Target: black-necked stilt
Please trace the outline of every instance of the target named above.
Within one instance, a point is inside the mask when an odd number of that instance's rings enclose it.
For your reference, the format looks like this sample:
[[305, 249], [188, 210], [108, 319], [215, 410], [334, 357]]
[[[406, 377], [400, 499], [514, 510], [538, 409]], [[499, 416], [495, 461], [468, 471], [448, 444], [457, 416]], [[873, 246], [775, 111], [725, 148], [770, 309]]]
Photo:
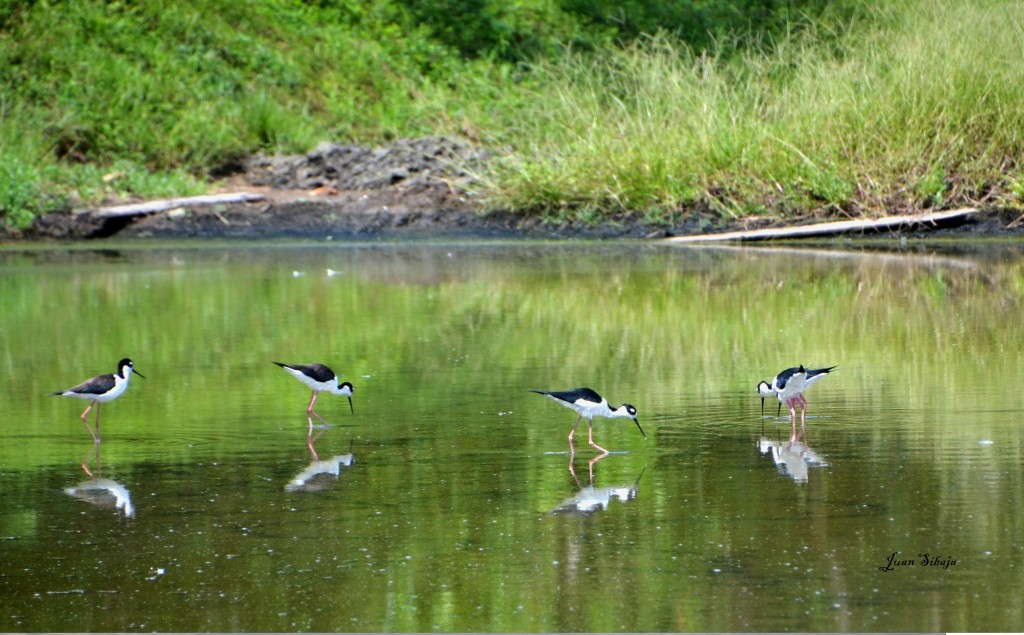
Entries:
[[[114, 400], [126, 391], [130, 378], [133, 373], [143, 377], [134, 367], [132, 360], [125, 358], [118, 363], [118, 371], [114, 374], [107, 374], [93, 377], [78, 385], [63, 391], [58, 391], [50, 394], [84, 399], [90, 401], [89, 405], [80, 417], [85, 424], [95, 442], [100, 442], [100, 404]], [[86, 418], [87, 414], [94, 405], [97, 409], [95, 421], [95, 433], [89, 425]]]
[[531, 391], [548, 397], [560, 404], [577, 412], [579, 417], [569, 436], [570, 448], [574, 452], [573, 440], [575, 432], [582, 418], [588, 418], [589, 428], [588, 441], [591, 446], [605, 454], [609, 451], [594, 443], [592, 436], [593, 418], [598, 417], [614, 418], [624, 417], [633, 419], [642, 435], [647, 438], [637, 418], [637, 409], [632, 405], [627, 403], [613, 409], [609, 405], [607, 401], [592, 389], [583, 387], [568, 391], [555, 392], [530, 389]]
[[281, 367], [307, 386], [312, 389], [312, 395], [307, 410], [307, 414], [315, 416], [323, 423], [328, 423], [313, 410], [314, 404], [320, 392], [325, 391], [347, 397], [353, 414], [354, 410], [352, 399], [354, 388], [350, 382], [341, 382], [334, 372], [328, 367], [322, 364], [294, 365], [274, 361], [273, 363]]
[[833, 370], [837, 366], [815, 369], [805, 369], [801, 364], [799, 367], [786, 369], [775, 376], [770, 385], [762, 380], [757, 386], [757, 391], [762, 399], [762, 418], [764, 402], [767, 397], [776, 396], [780, 404], [784, 403], [789, 407], [792, 424], [793, 435], [796, 435], [796, 416], [795, 405], [801, 405], [801, 430], [804, 429], [807, 402], [802, 393]]

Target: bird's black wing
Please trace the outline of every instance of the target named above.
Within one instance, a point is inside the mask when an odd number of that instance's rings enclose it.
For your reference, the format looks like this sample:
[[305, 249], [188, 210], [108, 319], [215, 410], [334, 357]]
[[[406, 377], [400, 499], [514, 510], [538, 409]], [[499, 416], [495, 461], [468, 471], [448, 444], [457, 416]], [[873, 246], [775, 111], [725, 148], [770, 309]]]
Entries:
[[603, 400], [600, 395], [590, 388], [582, 387], [567, 391], [549, 391], [531, 390], [536, 393], [546, 395], [567, 403], [574, 403], [580, 399], [595, 403], [599, 403]]
[[281, 367], [298, 371], [317, 382], [327, 382], [335, 378], [336, 375], [331, 368], [321, 364], [297, 365], [283, 363], [274, 361], [273, 363]]
[[838, 366], [833, 366], [831, 367], [815, 369], [806, 369], [807, 378], [809, 379], [818, 375], [825, 374], [830, 372]]
[[107, 374], [91, 378], [82, 383], [62, 392], [72, 392], [80, 394], [101, 395], [108, 392], [114, 388], [116, 384], [114, 374]]
[[301, 367], [302, 372], [313, 379], [318, 382], [327, 382], [335, 379], [336, 375], [333, 370], [326, 366], [321, 364], [312, 364]]
[[801, 372], [805, 372], [802, 366], [799, 367], [789, 368], [779, 373], [774, 380], [774, 384], [777, 389], [781, 391], [793, 376]]

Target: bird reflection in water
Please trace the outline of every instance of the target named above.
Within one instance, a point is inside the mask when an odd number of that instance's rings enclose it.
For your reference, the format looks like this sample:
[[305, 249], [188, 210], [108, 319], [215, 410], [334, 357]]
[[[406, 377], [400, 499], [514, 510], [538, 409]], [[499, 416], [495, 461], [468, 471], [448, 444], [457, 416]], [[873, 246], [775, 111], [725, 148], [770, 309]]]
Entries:
[[[102, 477], [102, 472], [99, 441], [94, 441], [81, 466], [90, 478], [72, 487], [64, 489], [65, 494], [99, 507], [119, 510], [128, 518], [134, 517], [134, 508], [131, 501], [131, 494], [124, 485], [111, 479]], [[89, 463], [95, 455], [95, 468], [90, 470]]]
[[759, 438], [758, 447], [761, 454], [771, 456], [780, 474], [791, 477], [795, 482], [803, 483], [808, 481], [810, 467], [828, 467], [828, 463], [803, 441], [803, 433], [793, 436], [788, 440], [783, 442], [771, 440], [765, 437]]
[[638, 485], [644, 469], [632, 484], [623, 485], [615, 487], [594, 488], [594, 465], [611, 454], [604, 454], [591, 459], [588, 463], [589, 481], [587, 486], [582, 486], [576, 474], [574, 463], [571, 457], [569, 469], [579, 490], [577, 494], [567, 499], [550, 512], [555, 514], [564, 513], [589, 514], [607, 509], [614, 498], [625, 504], [638, 496]]
[[312, 459], [308, 466], [293, 478], [285, 487], [286, 492], [306, 491], [311, 492], [322, 491], [329, 488], [338, 482], [342, 465], [346, 467], [353, 465], [354, 457], [351, 451], [344, 455], [336, 455], [324, 460], [320, 459], [315, 447], [315, 442], [325, 433], [329, 425], [313, 426], [312, 417], [308, 417], [307, 447]]

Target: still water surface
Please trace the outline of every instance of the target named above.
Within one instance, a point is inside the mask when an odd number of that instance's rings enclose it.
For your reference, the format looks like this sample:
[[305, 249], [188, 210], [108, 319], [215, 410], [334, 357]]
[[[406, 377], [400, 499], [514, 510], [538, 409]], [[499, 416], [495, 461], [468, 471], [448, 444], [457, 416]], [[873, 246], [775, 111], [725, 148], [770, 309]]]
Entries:
[[[1022, 506], [1024, 246], [936, 247], [909, 253], [680, 248], [627, 242], [614, 244], [218, 245], [0, 250], [0, 359], [3, 423], [0, 427], [0, 629], [7, 631], [1012, 631], [1024, 628], [1024, 512]], [[578, 433], [576, 456], [567, 453], [574, 414], [527, 389], [563, 390], [580, 386], [637, 406], [647, 440], [628, 419], [596, 420], [595, 441], [615, 452], [600, 458]], [[796, 444], [772, 402], [761, 419], [756, 383], [800, 363], [838, 368], [808, 392], [808, 433]], [[102, 407], [102, 443], [96, 449], [79, 418], [85, 402], [46, 395], [113, 368], [124, 355], [142, 372], [123, 397]], [[333, 426], [310, 429], [305, 413], [309, 391], [270, 361], [327, 363], [355, 386], [353, 416], [344, 397], [322, 394], [316, 408]]]

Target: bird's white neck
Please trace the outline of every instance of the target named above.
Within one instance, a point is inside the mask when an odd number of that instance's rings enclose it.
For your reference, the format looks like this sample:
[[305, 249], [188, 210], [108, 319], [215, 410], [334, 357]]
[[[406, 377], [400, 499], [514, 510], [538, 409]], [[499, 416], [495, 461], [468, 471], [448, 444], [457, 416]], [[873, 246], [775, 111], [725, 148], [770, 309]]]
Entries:
[[621, 417], [632, 418], [633, 415], [627, 409], [626, 405], [619, 406], [619, 407], [613, 410], [605, 403], [605, 407], [608, 411], [608, 414], [604, 415], [609, 418], [616, 418]]

